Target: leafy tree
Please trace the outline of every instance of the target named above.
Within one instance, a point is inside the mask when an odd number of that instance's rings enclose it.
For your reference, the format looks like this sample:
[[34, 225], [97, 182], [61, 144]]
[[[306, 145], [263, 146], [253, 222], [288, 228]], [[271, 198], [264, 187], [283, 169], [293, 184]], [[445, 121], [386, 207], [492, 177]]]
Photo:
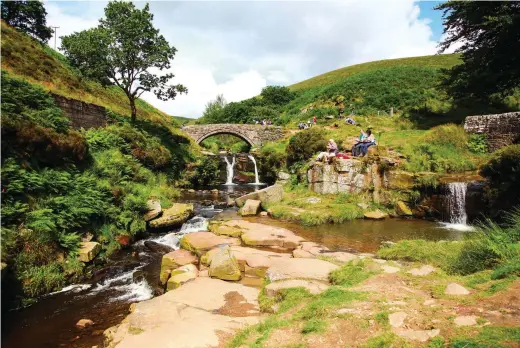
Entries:
[[1, 18], [8, 24], [44, 43], [46, 43], [52, 36], [52, 29], [46, 25], [46, 17], [47, 13], [41, 1], [1, 1]]
[[170, 69], [170, 62], [174, 57], [177, 50], [169, 44], [166, 40], [152, 24], [153, 16], [150, 12], [148, 3], [142, 10], [137, 9], [134, 4], [129, 2], [115, 1], [108, 4], [105, 9], [105, 18], [100, 19], [100, 24], [94, 28], [62, 37], [62, 48], [71, 64], [79, 69], [86, 77], [95, 79], [106, 85], [114, 84], [122, 89], [129, 99], [132, 119], [135, 122], [137, 112], [135, 102], [144, 92], [153, 92], [157, 98], [164, 101], [175, 98], [178, 93], [187, 93], [187, 89], [182, 85], [169, 85], [168, 81], [175, 76], [171, 72], [161, 76], [151, 72], [152, 69], [161, 71], [165, 69]]
[[290, 167], [299, 162], [304, 162], [309, 160], [318, 152], [325, 151], [327, 143], [325, 131], [320, 128], [312, 128], [306, 131], [297, 133], [297, 134], [290, 138], [289, 144], [287, 148], [287, 165]]
[[266, 103], [271, 104], [280, 105], [284, 105], [294, 99], [294, 94], [287, 87], [279, 86], [268, 86], [262, 89], [261, 95], [264, 99]]
[[222, 94], [218, 94], [215, 100], [209, 101], [206, 105], [205, 110], [201, 118], [197, 123], [219, 123], [222, 117], [223, 110], [227, 103], [225, 99]]
[[469, 1], [448, 1], [435, 8], [443, 11], [446, 38], [440, 45], [440, 52], [444, 51], [455, 43], [463, 43], [457, 51], [462, 53], [463, 64], [455, 66], [450, 70], [445, 82], [445, 86], [448, 92], [456, 98], [460, 100], [467, 98], [486, 99], [496, 93], [503, 96], [507, 95], [520, 86], [520, 69], [518, 48], [520, 44], [520, 2], [510, 1], [495, 1], [491, 2]]

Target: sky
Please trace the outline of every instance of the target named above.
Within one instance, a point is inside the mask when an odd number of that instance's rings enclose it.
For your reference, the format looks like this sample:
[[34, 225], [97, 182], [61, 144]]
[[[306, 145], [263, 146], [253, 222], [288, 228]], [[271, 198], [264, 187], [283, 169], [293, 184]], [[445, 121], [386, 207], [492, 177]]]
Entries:
[[[188, 89], [188, 94], [178, 96], [174, 101], [160, 101], [151, 93], [144, 94], [142, 98], [168, 114], [196, 118], [202, 116], [206, 103], [222, 93], [228, 102], [238, 101], [258, 95], [263, 87], [270, 85], [289, 85], [335, 69], [355, 64], [376, 60], [435, 54], [443, 34], [442, 13], [432, 9], [441, 2], [418, 2], [411, 0], [346, 0], [337, 2], [291, 1], [280, 2], [270, 1], [207, 1], [174, 2], [158, 1], [150, 2], [150, 9], [154, 16], [154, 24], [177, 51], [171, 70], [175, 75], [172, 84], [183, 83]], [[96, 26], [107, 2], [99, 1], [84, 2], [76, 1], [48, 1], [44, 3], [48, 14], [47, 25], [58, 26], [57, 48], [61, 41], [59, 37]], [[142, 8], [145, 2], [135, 2], [137, 7]], [[52, 38], [49, 45], [55, 45]]]

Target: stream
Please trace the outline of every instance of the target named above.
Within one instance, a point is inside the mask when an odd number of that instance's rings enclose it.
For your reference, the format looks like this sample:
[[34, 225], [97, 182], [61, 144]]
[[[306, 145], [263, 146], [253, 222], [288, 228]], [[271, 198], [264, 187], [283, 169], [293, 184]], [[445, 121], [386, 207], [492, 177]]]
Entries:
[[[218, 214], [223, 214], [236, 219], [240, 218], [236, 212], [236, 208], [219, 207], [211, 204], [215, 198], [209, 192], [201, 193], [184, 191], [180, 201], [185, 202], [195, 202], [196, 215], [181, 227], [161, 234], [152, 234], [146, 239], [137, 242], [129, 248], [115, 253], [108, 264], [87, 282], [67, 287], [58, 292], [44, 296], [35, 304], [25, 309], [4, 313], [2, 317], [2, 346], [7, 348], [22, 347], [90, 347], [103, 345], [103, 330], [119, 323], [127, 314], [131, 303], [149, 299], [160, 293], [157, 289], [162, 253], [152, 251], [144, 245], [146, 240], [177, 248], [183, 234], [207, 229], [208, 220]], [[412, 219], [387, 219], [383, 221], [357, 220], [340, 224], [306, 227], [293, 223], [279, 221], [266, 217], [250, 217], [248, 221], [284, 227], [293, 231], [307, 240], [319, 243], [333, 250], [355, 250], [361, 252], [375, 252], [382, 241], [398, 241], [402, 239], [453, 240], [460, 239], [464, 232], [446, 227], [443, 223]], [[222, 185], [217, 201], [225, 201], [227, 196], [233, 198], [254, 190], [256, 185]], [[96, 324], [84, 329], [75, 328], [76, 321], [84, 318], [91, 319]], [[260, 286], [261, 282], [244, 283], [245, 285]]]

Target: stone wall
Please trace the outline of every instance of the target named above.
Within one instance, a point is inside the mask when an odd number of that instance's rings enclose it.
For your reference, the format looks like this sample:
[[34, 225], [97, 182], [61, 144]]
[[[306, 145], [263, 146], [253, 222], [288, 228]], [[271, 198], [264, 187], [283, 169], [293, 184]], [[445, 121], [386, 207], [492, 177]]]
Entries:
[[184, 131], [194, 140], [198, 143], [202, 142], [205, 139], [213, 135], [220, 134], [231, 134], [243, 139], [252, 146], [258, 147], [269, 141], [274, 141], [283, 138], [284, 132], [282, 127], [272, 126], [251, 125], [237, 124], [210, 124], [206, 125], [193, 125], [184, 127]]
[[495, 151], [500, 148], [520, 141], [520, 112], [513, 112], [509, 113], [475, 116], [468, 116], [465, 121], [464, 128], [468, 133], [483, 134], [487, 136], [488, 147], [490, 151]]
[[71, 126], [76, 129], [84, 128], [85, 129], [103, 127], [107, 125], [107, 117], [105, 108], [94, 104], [91, 104], [57, 95], [53, 94], [53, 97], [57, 106], [61, 108], [64, 112], [71, 120]]

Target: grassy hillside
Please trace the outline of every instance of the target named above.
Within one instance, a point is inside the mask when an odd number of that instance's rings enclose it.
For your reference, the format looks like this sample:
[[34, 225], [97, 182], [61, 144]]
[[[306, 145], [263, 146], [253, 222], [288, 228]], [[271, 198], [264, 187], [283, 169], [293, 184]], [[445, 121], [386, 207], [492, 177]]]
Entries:
[[332, 84], [339, 80], [355, 74], [383, 68], [400, 67], [410, 67], [423, 67], [436, 69], [445, 68], [450, 68], [460, 63], [460, 59], [458, 54], [443, 54], [441, 55], [426, 56], [383, 60], [364, 63], [350, 66], [331, 71], [311, 78], [289, 86], [290, 89], [294, 91]]
[[[2, 207], [1, 216], [2, 262], [7, 264], [9, 276], [5, 280], [8, 289], [29, 298], [34, 298], [89, 276], [95, 267], [92, 263], [85, 265], [76, 258], [81, 239], [87, 236], [100, 243], [103, 249], [94, 264], [99, 265], [112, 253], [147, 231], [143, 216], [150, 198], [159, 199], [163, 208], [168, 208], [178, 196], [175, 186], [209, 179], [200, 173], [202, 165], [211, 166], [198, 157], [199, 147], [180, 132], [174, 119], [140, 100], [138, 104], [138, 121], [132, 124], [126, 96], [116, 88], [105, 88], [94, 82], [83, 79], [68, 64], [64, 57], [2, 23], [1, 128], [2, 138], [1, 159]], [[109, 109], [110, 125], [103, 128], [76, 131], [70, 127], [70, 121], [55, 104], [50, 92], [103, 106]], [[184, 171], [190, 162], [191, 173]], [[217, 169], [206, 172], [218, 175]]]
[[[117, 87], [104, 88], [98, 83], [83, 79], [68, 63], [65, 57], [47, 46], [43, 46], [29, 37], [17, 31], [1, 21], [2, 69], [8, 71], [11, 76], [20, 78], [33, 84], [41, 86], [45, 90], [60, 95], [105, 107], [118, 114], [126, 116], [130, 114], [130, 108], [127, 98], [122, 90]], [[142, 100], [137, 100], [138, 118], [160, 123], [166, 125], [177, 125], [173, 118]]]

